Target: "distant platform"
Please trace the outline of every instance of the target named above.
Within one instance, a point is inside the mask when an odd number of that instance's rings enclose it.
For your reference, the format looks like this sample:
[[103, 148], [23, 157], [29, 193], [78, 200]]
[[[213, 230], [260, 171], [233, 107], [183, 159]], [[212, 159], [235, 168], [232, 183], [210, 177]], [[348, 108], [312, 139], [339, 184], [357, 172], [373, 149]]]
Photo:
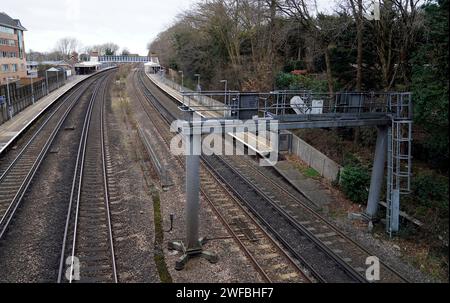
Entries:
[[[158, 75], [146, 73], [147, 77], [158, 87], [180, 103], [180, 104], [193, 109], [197, 114], [203, 118], [209, 118], [216, 119], [224, 116], [217, 111], [208, 111], [208, 108], [203, 106], [199, 103], [191, 98], [183, 97], [182, 93], [166, 84], [161, 81]], [[246, 146], [253, 151], [262, 156], [266, 156], [272, 152], [273, 148], [269, 141], [265, 138], [258, 136], [254, 133], [250, 132], [240, 132], [236, 133], [228, 133], [228, 135]]]
[[180, 103], [180, 104], [190, 108], [195, 108], [197, 114], [204, 118], [219, 118], [224, 116], [215, 111], [208, 111], [208, 108], [201, 105], [201, 104], [190, 98], [183, 98], [182, 93], [166, 84], [161, 81], [159, 75], [146, 73], [147, 76], [155, 85], [168, 94], [174, 99]]
[[57, 100], [72, 88], [81, 82], [96, 74], [91, 74], [89, 75], [78, 75], [74, 76], [63, 86], [55, 90], [48, 95], [40, 99], [17, 114], [11, 119], [0, 125], [0, 155], [25, 131]]

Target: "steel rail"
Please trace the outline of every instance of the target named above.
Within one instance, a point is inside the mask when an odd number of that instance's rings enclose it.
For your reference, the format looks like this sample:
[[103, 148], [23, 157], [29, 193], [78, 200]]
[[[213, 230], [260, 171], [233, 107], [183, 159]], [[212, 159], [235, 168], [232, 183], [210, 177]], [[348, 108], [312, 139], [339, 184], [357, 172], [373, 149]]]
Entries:
[[105, 126], [104, 111], [106, 95], [106, 89], [103, 90], [101, 107], [100, 120], [101, 147], [102, 153], [102, 160], [103, 178], [105, 197], [105, 204], [107, 216], [109, 238], [110, 240], [110, 246], [112, 261], [113, 272], [114, 282], [118, 284], [117, 272], [114, 247], [112, 227], [110, 211], [109, 190], [107, 168], [106, 169], [107, 164], [105, 150], [106, 150], [105, 141], [105, 135], [106, 130]]
[[[220, 160], [223, 164], [248, 185], [261, 197], [267, 201], [275, 211], [284, 218], [298, 231], [312, 241], [317, 248], [331, 259], [352, 279], [358, 282], [367, 283], [368, 281], [362, 277], [359, 273], [350, 266], [335, 253], [332, 251], [308, 230], [283, 209], [274, 202], [273, 199], [269, 197], [243, 175], [221, 157], [217, 156], [216, 158]], [[249, 202], [245, 203], [260, 220], [275, 234], [276, 234], [278, 239], [284, 243], [289, 249], [289, 251], [302, 261], [313, 273], [316, 278], [322, 282], [328, 282], [326, 278], [316, 270], [308, 264], [304, 257], [299, 254], [290, 244], [285, 241], [283, 235], [279, 234], [253, 207]], [[210, 166], [220, 177], [233, 191], [236, 195], [240, 196], [243, 201], [247, 201], [245, 197], [236, 191], [234, 189], [231, 183], [226, 178], [222, 177], [215, 167]]]
[[[368, 256], [372, 256], [372, 254], [364, 247], [348, 236], [337, 228], [326, 218], [320, 214], [309, 205], [294, 195], [286, 189], [272, 179], [267, 177], [267, 176], [250, 164], [246, 166], [256, 173], [262, 178], [287, 195], [294, 201], [295, 201], [303, 208], [307, 211], [313, 216], [317, 218], [339, 236], [349, 242], [357, 248]], [[409, 283], [409, 281], [393, 268], [381, 260], [380, 259], [380, 264], [390, 271], [394, 274], [405, 283]], [[309, 198], [304, 195], [300, 192], [300, 195], [307, 201], [314, 204]], [[248, 162], [247, 159], [242, 161]]]
[[89, 137], [93, 110], [99, 96], [99, 91], [102, 91], [100, 107], [100, 122], [100, 139], [103, 179], [102, 179], [106, 213], [108, 234], [108, 245], [110, 249], [111, 257], [112, 274], [115, 283], [118, 282], [111, 222], [108, 183], [106, 164], [105, 145], [104, 109], [105, 103], [107, 82], [110, 75], [106, 75], [101, 80], [96, 87], [90, 101], [85, 119], [83, 125], [82, 133], [78, 149], [69, 204], [61, 252], [60, 263], [58, 275], [58, 283], [62, 283], [64, 267], [70, 225], [73, 217], [73, 234], [72, 245], [70, 251], [70, 271], [68, 279], [71, 284], [74, 280], [73, 274], [74, 272], [74, 262], [76, 255], [77, 236], [80, 212], [80, 203], [87, 149], [89, 148], [87, 143]]
[[[364, 277], [355, 270], [349, 265], [340, 257], [336, 254], [330, 250], [318, 239], [311, 233], [307, 229], [302, 228], [305, 232], [311, 234], [310, 236], [320, 247], [324, 247], [330, 253], [330, 257], [334, 259], [356, 280], [360, 282], [368, 282]], [[355, 241], [344, 234], [331, 224], [329, 221], [319, 214], [308, 205], [304, 203], [299, 202], [309, 211], [313, 213], [316, 217], [322, 221], [340, 236], [354, 245], [359, 249], [368, 255], [372, 255], [367, 249], [363, 247]], [[170, 115], [173, 119], [177, 118], [160, 103], [161, 107], [155, 105], [156, 98], [152, 95], [149, 99], [160, 112], [162, 107], [164, 114], [163, 116], [167, 122], [171, 121], [166, 117]], [[408, 283], [408, 280], [395, 270], [384, 262], [380, 260], [380, 264], [386, 268], [393, 273], [403, 281]], [[281, 187], [273, 181], [264, 176], [265, 178], [269, 180], [291, 196], [298, 200], [292, 193], [287, 192], [286, 189]], [[251, 186], [256, 190], [263, 196], [267, 199], [272, 200], [258, 188], [254, 186]], [[286, 213], [283, 209], [275, 205], [277, 209], [281, 212], [283, 212], [286, 216], [291, 217], [290, 215]], [[142, 78], [140, 78], [141, 83], [145, 86], [148, 91], [149, 91], [148, 87], [144, 84]], [[297, 226], [302, 226], [297, 222], [291, 218]], [[252, 185], [252, 184], [249, 180], [245, 180], [247, 184]], [[162, 91], [166, 96], [170, 97], [171, 96]]]
[[[282, 236], [275, 231], [271, 226], [256, 213], [253, 211], [252, 213], [256, 215], [261, 222], [266, 226], [267, 226], [280, 242], [297, 258], [308, 268], [316, 279], [322, 282], [326, 281], [324, 277], [313, 268], [309, 266], [305, 259], [302, 256], [295, 252], [295, 249], [288, 243], [284, 240]], [[161, 108], [166, 112], [163, 116], [170, 125], [171, 121], [166, 118], [168, 116], [173, 117], [171, 118], [176, 119], [175, 115], [169, 111], [160, 103], [161, 107], [157, 108], [159, 107], [154, 103], [159, 101], [152, 95], [152, 98], [149, 98], [152, 103], [156, 109], [161, 110]], [[208, 167], [211, 170], [224, 182], [229, 186], [229, 182], [223, 178], [216, 172], [214, 168], [210, 166], [207, 160], [202, 157], [203, 161]], [[235, 193], [241, 201], [246, 201], [245, 197], [243, 197], [240, 193]], [[142, 78], [139, 79], [141, 83], [147, 90], [147, 92], [151, 94], [149, 89], [144, 85]]]
[[[94, 101], [98, 91], [100, 85], [98, 82], [91, 97], [83, 124], [77, 155], [75, 166], [75, 170], [72, 182], [71, 192], [69, 202], [68, 212], [67, 212], [65, 229], [63, 239], [58, 276], [57, 282], [61, 284], [64, 269], [66, 245], [70, 222], [71, 217], [72, 207], [74, 200], [75, 190], [78, 172], [79, 166], [81, 161], [81, 172], [83, 166], [85, 149], [86, 149], [85, 143], [87, 139], [87, 131]], [[71, 257], [69, 281], [71, 284], [73, 276], [73, 272], [74, 254], [72, 254]], [[74, 239], [76, 234], [76, 222], [75, 224]], [[82, 175], [82, 172], [79, 174]]]
[[[33, 178], [44, 159], [57, 134], [61, 128], [67, 117], [74, 107], [78, 98], [85, 93], [91, 83], [88, 82], [79, 87], [68, 96], [64, 98], [68, 102], [76, 93], [76, 96], [65, 111], [57, 123], [32, 165], [27, 174], [21, 183], [14, 197], [11, 201], [0, 221], [0, 239], [2, 239], [11, 221], [20, 205], [23, 198]], [[2, 174], [0, 181], [1, 183], [13, 169], [36, 138], [39, 135], [43, 132], [44, 128], [55, 115], [58, 111], [66, 102], [62, 102], [45, 121], [43, 124], [30, 139], [18, 155], [8, 167], [6, 171]]]
[[[253, 264], [255, 265], [256, 269], [262, 276], [265, 281], [271, 283], [272, 281], [266, 272], [247, 248], [244, 242], [239, 237], [229, 224], [226, 219], [212, 201], [210, 197], [202, 187], [201, 192], [223, 224]], [[283, 255], [294, 268], [309, 282], [312, 280], [305, 275], [303, 271], [293, 259], [287, 254], [283, 248], [281, 248], [274, 238], [268, 233], [265, 230], [260, 223], [255, 220], [251, 215], [231, 193], [227, 187], [221, 186], [225, 191], [230, 199], [236, 202], [235, 204], [242, 210], [251, 221], [268, 239]], [[205, 168], [214, 180], [220, 185], [222, 185], [218, 178], [213, 172], [208, 164]], [[151, 115], [142, 100], [138, 97], [147, 115], [150, 119], [149, 120], [153, 122]], [[164, 137], [156, 126], [155, 127], [167, 145], [171, 144]], [[175, 157], [182, 167], [184, 167], [184, 163], [180, 157]], [[167, 120], [166, 116], [160, 115], [166, 121], [169, 126], [171, 121]], [[149, 100], [152, 103], [152, 107], [159, 112], [158, 107]], [[141, 82], [141, 85], [151, 94], [147, 87]], [[134, 81], [132, 85], [136, 88]], [[157, 99], [153, 95], [153, 98]], [[172, 115], [174, 119], [176, 117]], [[170, 115], [169, 111], [168, 115]]]

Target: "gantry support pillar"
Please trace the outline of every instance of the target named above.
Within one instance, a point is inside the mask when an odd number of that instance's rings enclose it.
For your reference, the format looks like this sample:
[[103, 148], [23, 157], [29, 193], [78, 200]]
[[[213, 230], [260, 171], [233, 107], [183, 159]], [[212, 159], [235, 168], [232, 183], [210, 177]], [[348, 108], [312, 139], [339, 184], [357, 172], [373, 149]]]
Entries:
[[367, 207], [365, 215], [371, 220], [376, 216], [378, 210], [382, 186], [384, 177], [384, 173], [386, 161], [387, 148], [388, 132], [388, 127], [384, 126], [378, 126], [377, 129], [377, 138], [376, 147], [373, 166]]
[[200, 198], [200, 166], [201, 144], [201, 134], [194, 134], [191, 129], [189, 133], [185, 133], [186, 157], [186, 176], [185, 180], [186, 190], [186, 245], [181, 242], [169, 242], [169, 250], [176, 250], [182, 252], [183, 256], [176, 262], [175, 270], [183, 270], [190, 258], [198, 256], [203, 257], [211, 263], [215, 263], [219, 260], [216, 255], [210, 252], [204, 251], [202, 247], [206, 242], [206, 239], [199, 237], [199, 220]]

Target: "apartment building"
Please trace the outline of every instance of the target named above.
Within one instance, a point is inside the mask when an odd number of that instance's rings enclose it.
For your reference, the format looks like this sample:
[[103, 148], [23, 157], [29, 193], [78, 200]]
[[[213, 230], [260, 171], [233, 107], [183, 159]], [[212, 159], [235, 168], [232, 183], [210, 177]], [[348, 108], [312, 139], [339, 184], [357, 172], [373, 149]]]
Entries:
[[14, 19], [7, 15], [6, 13], [0, 12], [0, 85], [6, 84], [8, 78], [10, 83], [12, 81], [27, 77], [26, 59], [24, 41], [24, 32], [27, 29], [23, 27], [18, 19]]

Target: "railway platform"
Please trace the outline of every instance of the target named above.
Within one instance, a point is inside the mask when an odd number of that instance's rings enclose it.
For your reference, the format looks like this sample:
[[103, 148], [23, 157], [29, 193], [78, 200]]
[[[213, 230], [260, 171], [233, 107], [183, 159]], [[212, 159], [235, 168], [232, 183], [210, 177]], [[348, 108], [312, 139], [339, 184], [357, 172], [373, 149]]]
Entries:
[[147, 77], [158, 87], [180, 103], [182, 105], [195, 108], [200, 116], [204, 118], [218, 118], [223, 116], [219, 113], [214, 111], [208, 111], [206, 107], [201, 107], [203, 106], [194, 100], [185, 98], [184, 99], [181, 92], [173, 88], [165, 83], [161, 81], [159, 75], [146, 73]]
[[72, 88], [81, 82], [95, 74], [89, 75], [78, 75], [74, 76], [63, 86], [55, 90], [48, 95], [38, 100], [33, 104], [29, 106], [9, 120], [1, 125], [0, 126], [0, 155], [4, 152], [20, 135], [32, 125], [34, 121], [40, 117], [51, 105]]
[[[221, 118], [224, 116], [218, 111], [207, 110], [209, 107], [203, 105], [191, 98], [183, 96], [181, 92], [173, 88], [162, 81], [158, 75], [146, 73], [147, 77], [158, 87], [182, 105], [190, 108], [194, 108], [197, 114], [198, 114], [203, 118], [214, 119]], [[258, 154], [265, 156], [271, 153], [273, 150], [270, 140], [257, 135], [251, 132], [237, 132], [231, 133], [226, 134]], [[214, 100], [215, 103], [219, 103], [219, 101]], [[223, 103], [220, 103], [223, 107]]]

